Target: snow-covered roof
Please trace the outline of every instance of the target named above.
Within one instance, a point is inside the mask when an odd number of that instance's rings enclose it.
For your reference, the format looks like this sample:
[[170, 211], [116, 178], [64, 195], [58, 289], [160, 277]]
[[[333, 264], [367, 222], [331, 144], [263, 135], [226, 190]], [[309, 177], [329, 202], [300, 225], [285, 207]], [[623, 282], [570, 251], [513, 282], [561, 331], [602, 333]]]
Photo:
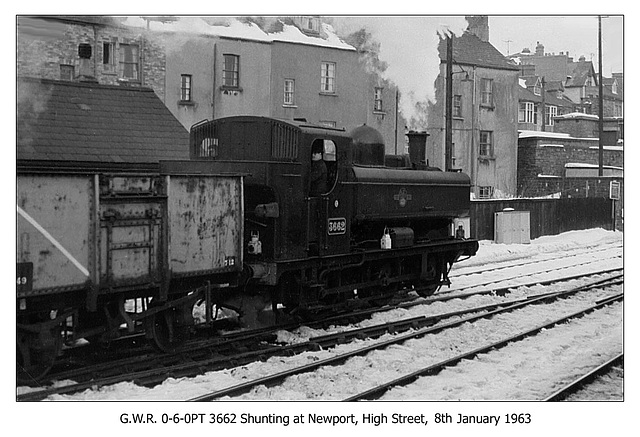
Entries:
[[263, 31], [256, 23], [242, 22], [232, 18], [221, 24], [209, 24], [200, 17], [194, 16], [181, 17], [174, 21], [154, 21], [146, 20], [142, 17], [130, 16], [123, 20], [122, 25], [139, 28], [147, 28], [152, 31], [170, 33], [188, 33], [224, 37], [228, 37], [261, 42], [285, 42], [319, 46], [352, 51], [357, 50], [339, 38], [330, 24], [322, 23], [322, 34], [327, 38], [306, 35], [295, 26], [283, 24], [281, 31], [271, 33]]
[[[560, 133], [543, 131], [523, 130], [519, 130], [519, 139], [530, 138], [545, 138], [566, 139], [584, 141], [594, 142], [598, 142], [600, 140], [598, 138], [588, 137], [583, 138], [579, 137], [573, 137], [569, 134], [565, 133]], [[549, 147], [549, 144], [545, 145]]]
[[558, 119], [576, 119], [580, 118], [585, 119], [597, 120], [600, 118], [596, 115], [594, 115], [577, 112], [572, 112], [574, 113], [571, 113], [560, 115], [553, 118]]
[[[566, 163], [564, 168], [599, 168], [599, 164], [583, 163]], [[615, 170], [623, 170], [623, 167], [609, 166], [604, 165], [603, 168]]]
[[571, 138], [570, 134], [564, 133], [559, 133], [543, 131], [523, 130], [519, 130], [519, 138], [533, 138], [537, 137], [548, 138], [563, 138], [561, 139]]

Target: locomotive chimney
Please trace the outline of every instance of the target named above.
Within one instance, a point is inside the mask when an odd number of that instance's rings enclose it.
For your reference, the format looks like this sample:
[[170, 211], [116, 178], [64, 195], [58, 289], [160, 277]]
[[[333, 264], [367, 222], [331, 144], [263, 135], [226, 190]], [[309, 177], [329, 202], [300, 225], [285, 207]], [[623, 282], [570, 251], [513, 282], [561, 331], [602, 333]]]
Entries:
[[81, 82], [97, 82], [95, 77], [91, 60], [92, 54], [92, 46], [87, 43], [82, 43], [78, 45], [79, 67], [79, 74], [77, 80]]
[[426, 142], [428, 134], [423, 131], [421, 132], [411, 131], [407, 133], [408, 140], [409, 154], [410, 160], [413, 168], [421, 168], [426, 166]]

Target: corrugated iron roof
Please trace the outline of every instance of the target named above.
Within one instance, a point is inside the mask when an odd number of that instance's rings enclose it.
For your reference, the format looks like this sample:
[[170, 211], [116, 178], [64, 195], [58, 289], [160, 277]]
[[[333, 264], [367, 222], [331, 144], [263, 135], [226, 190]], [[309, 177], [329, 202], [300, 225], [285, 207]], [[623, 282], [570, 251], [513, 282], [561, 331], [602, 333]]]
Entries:
[[17, 128], [17, 159], [35, 161], [60, 161], [118, 163], [156, 163], [162, 160], [189, 159], [189, 134], [152, 90], [147, 88], [102, 85], [95, 83], [85, 83], [26, 78], [18, 78]]

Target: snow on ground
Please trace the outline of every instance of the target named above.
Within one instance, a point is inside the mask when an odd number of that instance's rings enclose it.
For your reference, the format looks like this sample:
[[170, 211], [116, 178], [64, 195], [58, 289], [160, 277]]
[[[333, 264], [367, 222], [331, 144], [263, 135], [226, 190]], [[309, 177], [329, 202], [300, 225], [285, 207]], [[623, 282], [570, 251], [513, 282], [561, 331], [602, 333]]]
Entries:
[[[584, 345], [581, 356], [562, 358], [569, 373], [575, 370], [577, 361], [583, 360], [585, 366], [622, 350], [622, 304], [603, 311], [605, 319], [590, 325], [588, 317], [576, 323], [577, 328], [562, 328], [505, 348], [444, 372], [438, 377], [423, 378], [413, 386], [391, 390], [385, 399], [534, 399], [554, 388], [553, 371], [548, 375], [543, 371], [547, 363], [535, 358], [544, 353], [551, 357], [576, 344]], [[431, 363], [451, 357], [452, 353], [465, 348], [464, 342], [488, 340], [493, 336], [500, 337], [495, 319], [459, 328], [456, 333], [444, 334], [452, 337], [444, 342], [437, 334], [420, 340], [413, 340], [364, 357], [355, 358], [349, 361], [352, 370], [336, 372], [333, 368], [319, 370], [319, 375], [298, 375], [276, 390], [262, 388], [248, 395], [246, 399], [306, 399], [321, 400], [338, 399], [362, 386], [364, 370], [374, 368], [376, 357], [385, 356], [385, 363], [379, 374], [367, 376], [372, 381], [383, 381], [391, 379], [388, 373], [405, 369], [410, 362], [415, 368], [427, 361], [418, 358], [414, 351], [419, 350]], [[193, 378], [169, 379], [154, 388], [140, 387], [130, 382], [113, 385], [72, 395], [54, 396], [48, 400], [186, 400], [251, 379], [332, 356], [350, 350], [366, 342], [385, 340], [386, 336], [378, 340], [365, 340], [318, 352], [308, 352], [292, 357], [275, 357], [266, 361], [204, 374]], [[557, 259], [558, 254], [591, 247], [594, 251], [603, 245], [623, 242], [623, 233], [594, 229], [537, 238], [529, 244], [495, 244], [489, 241], [481, 241], [478, 255], [460, 264], [465, 268], [515, 260], [550, 257]], [[371, 320], [362, 322], [361, 326], [380, 323], [389, 319], [409, 318], [419, 314], [435, 314], [475, 305], [472, 299], [436, 303], [414, 309], [400, 309], [373, 316]], [[304, 327], [293, 333], [281, 333], [281, 341], [295, 342], [346, 328], [336, 327], [325, 330], [316, 330]], [[531, 288], [522, 291], [518, 290], [505, 297], [493, 296], [494, 301], [514, 299], [532, 293]], [[507, 315], [505, 325], [524, 324], [523, 316]], [[537, 368], [536, 382], [529, 386], [517, 378], [526, 378]], [[562, 330], [568, 330], [566, 336], [556, 336]], [[504, 382], [500, 388], [495, 383], [498, 379]], [[18, 393], [28, 390], [19, 386]], [[486, 324], [488, 331], [481, 329]]]

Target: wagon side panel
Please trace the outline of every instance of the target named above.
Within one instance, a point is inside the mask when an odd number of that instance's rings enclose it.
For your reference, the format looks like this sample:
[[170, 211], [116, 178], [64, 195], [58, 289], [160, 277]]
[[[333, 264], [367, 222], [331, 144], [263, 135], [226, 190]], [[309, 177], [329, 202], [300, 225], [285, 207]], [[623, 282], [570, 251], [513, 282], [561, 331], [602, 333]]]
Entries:
[[[18, 297], [35, 293], [39, 294], [63, 287], [70, 288], [82, 287], [89, 279], [94, 267], [91, 262], [92, 252], [92, 228], [93, 176], [79, 176], [19, 175], [17, 181], [17, 229]], [[24, 276], [20, 278], [21, 269]]]
[[168, 204], [170, 229], [170, 269], [173, 277], [200, 275], [212, 273], [241, 271], [242, 267], [243, 234], [242, 195], [242, 179], [238, 176], [215, 176], [211, 175], [189, 176], [171, 175]]

